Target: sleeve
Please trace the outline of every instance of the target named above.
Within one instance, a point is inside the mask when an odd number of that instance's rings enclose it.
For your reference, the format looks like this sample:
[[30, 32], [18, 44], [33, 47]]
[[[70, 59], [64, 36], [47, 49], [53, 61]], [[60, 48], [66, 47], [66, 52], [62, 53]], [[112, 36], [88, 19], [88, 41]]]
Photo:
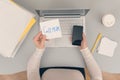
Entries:
[[84, 58], [88, 71], [89, 71], [91, 80], [104, 80], [102, 78], [102, 74], [101, 70], [93, 57], [89, 49], [87, 48], [85, 49], [83, 49], [81, 50], [83, 58]]
[[44, 51], [44, 49], [40, 49], [36, 48], [36, 50], [30, 58], [27, 65], [27, 76], [28, 80], [40, 80], [40, 78], [39, 71], [41, 58]]

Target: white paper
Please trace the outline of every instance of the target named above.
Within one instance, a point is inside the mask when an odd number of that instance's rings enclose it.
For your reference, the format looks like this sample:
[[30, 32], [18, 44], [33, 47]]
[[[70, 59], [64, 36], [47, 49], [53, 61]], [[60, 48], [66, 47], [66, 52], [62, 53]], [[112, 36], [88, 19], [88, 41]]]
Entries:
[[106, 37], [103, 37], [100, 44], [98, 48], [98, 53], [106, 56], [111, 57], [114, 55], [115, 48], [117, 47], [117, 42], [113, 41]]
[[48, 39], [61, 38], [62, 36], [61, 27], [60, 26], [59, 19], [55, 19], [53, 20], [46, 21], [44, 22], [40, 22], [40, 24], [41, 30], [44, 35], [46, 35], [47, 40]]

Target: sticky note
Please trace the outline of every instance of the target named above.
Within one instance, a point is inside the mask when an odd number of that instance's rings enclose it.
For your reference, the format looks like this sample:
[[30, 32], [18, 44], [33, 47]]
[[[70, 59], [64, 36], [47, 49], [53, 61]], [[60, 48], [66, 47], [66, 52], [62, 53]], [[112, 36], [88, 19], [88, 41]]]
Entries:
[[42, 32], [42, 34], [46, 35], [46, 39], [50, 39], [61, 38], [62, 37], [62, 33], [60, 25], [59, 19], [54, 19], [52, 20], [47, 21], [43, 22], [40, 22], [40, 28]]
[[103, 37], [100, 44], [98, 48], [98, 53], [109, 57], [112, 57], [114, 53], [115, 49], [116, 48], [118, 43], [117, 42], [110, 39], [106, 37]]

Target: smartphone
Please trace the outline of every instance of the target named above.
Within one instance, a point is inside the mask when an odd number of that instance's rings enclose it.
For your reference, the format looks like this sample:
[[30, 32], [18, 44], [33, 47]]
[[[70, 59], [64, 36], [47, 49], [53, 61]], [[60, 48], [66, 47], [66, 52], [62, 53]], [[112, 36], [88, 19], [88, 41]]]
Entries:
[[83, 38], [82, 39], [83, 30], [83, 26], [75, 25], [73, 26], [72, 39], [72, 45], [80, 46], [81, 44], [81, 42]]

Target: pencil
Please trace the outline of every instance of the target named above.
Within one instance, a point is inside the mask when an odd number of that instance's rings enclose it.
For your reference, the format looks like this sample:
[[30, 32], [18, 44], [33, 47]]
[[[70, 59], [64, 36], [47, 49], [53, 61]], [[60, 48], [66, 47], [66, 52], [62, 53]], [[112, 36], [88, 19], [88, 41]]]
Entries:
[[97, 37], [91, 50], [91, 51], [93, 54], [95, 50], [98, 43], [102, 37], [102, 34], [100, 32]]

